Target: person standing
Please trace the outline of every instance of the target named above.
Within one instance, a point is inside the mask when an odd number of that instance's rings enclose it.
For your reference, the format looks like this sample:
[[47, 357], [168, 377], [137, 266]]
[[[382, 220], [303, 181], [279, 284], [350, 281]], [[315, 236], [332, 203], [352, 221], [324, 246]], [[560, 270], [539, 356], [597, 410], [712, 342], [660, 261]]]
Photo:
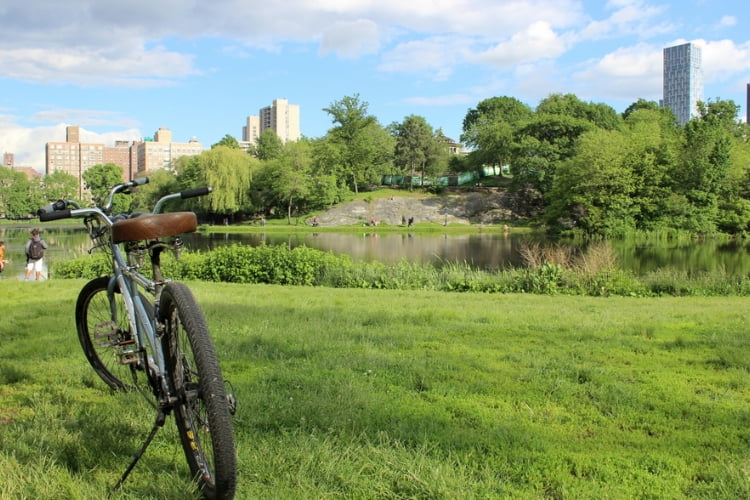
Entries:
[[44, 252], [48, 247], [45, 241], [41, 238], [39, 229], [34, 228], [31, 232], [31, 236], [25, 246], [25, 251], [27, 259], [25, 275], [25, 280], [29, 280], [33, 271], [35, 274], [35, 280], [41, 280], [42, 278]]
[[0, 241], [0, 275], [4, 270], [4, 268], [5, 264], [9, 262], [9, 261], [5, 259], [5, 243], [4, 241]]

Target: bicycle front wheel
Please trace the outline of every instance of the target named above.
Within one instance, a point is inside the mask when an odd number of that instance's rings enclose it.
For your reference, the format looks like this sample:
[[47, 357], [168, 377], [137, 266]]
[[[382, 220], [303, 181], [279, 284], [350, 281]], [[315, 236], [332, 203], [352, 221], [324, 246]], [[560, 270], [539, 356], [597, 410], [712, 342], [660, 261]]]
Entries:
[[236, 465], [230, 406], [214, 346], [204, 316], [189, 289], [183, 283], [171, 282], [166, 285], [161, 295], [158, 321], [164, 326], [163, 344], [167, 365], [170, 388], [178, 401], [174, 408], [175, 418], [184, 451], [191, 471], [206, 499], [233, 499], [236, 483]]
[[75, 313], [77, 331], [80, 343], [87, 359], [95, 371], [104, 382], [114, 390], [124, 390], [133, 387], [125, 381], [133, 380], [137, 362], [134, 357], [135, 341], [131, 332], [123, 299], [117, 288], [111, 297], [107, 293], [110, 277], [100, 277], [92, 280], [85, 285], [78, 296]]

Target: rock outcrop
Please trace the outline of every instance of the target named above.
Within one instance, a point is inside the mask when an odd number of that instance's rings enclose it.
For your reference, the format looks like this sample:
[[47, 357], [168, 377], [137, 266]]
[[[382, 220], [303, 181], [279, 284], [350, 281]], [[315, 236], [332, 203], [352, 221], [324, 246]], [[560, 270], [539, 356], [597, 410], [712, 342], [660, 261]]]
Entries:
[[412, 217], [415, 223], [426, 222], [441, 224], [506, 224], [528, 219], [531, 214], [518, 209], [518, 200], [503, 189], [494, 191], [476, 191], [458, 194], [450, 194], [420, 198], [406, 197], [379, 198], [368, 201], [354, 201], [337, 206], [318, 216], [318, 221], [321, 226], [353, 225], [359, 223], [367, 223], [373, 218], [380, 223], [397, 226]]

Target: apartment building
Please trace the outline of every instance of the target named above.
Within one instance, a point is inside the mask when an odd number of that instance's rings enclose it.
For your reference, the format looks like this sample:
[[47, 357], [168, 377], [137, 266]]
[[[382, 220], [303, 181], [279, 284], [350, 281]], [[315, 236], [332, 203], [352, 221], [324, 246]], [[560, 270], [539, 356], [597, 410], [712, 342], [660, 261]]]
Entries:
[[136, 156], [137, 162], [136, 174], [142, 175], [149, 171], [161, 169], [171, 169], [173, 161], [183, 156], [192, 156], [200, 154], [203, 150], [201, 143], [196, 138], [192, 138], [186, 143], [172, 142], [172, 132], [166, 127], [160, 127], [154, 136], [153, 140], [145, 140], [134, 145], [137, 150]]
[[78, 126], [67, 126], [66, 131], [66, 142], [48, 142], [45, 146], [45, 170], [46, 176], [55, 172], [63, 172], [78, 178], [78, 198], [83, 200], [84, 190], [83, 173], [92, 166], [104, 163], [104, 153], [105, 145], [101, 143], [80, 143], [80, 130]]
[[116, 141], [114, 146], [106, 146], [102, 143], [80, 143], [80, 127], [69, 125], [66, 129], [66, 142], [48, 142], [45, 147], [46, 160], [44, 172], [48, 175], [59, 170], [77, 178], [79, 186], [77, 195], [79, 199], [84, 199], [85, 191], [83, 174], [87, 169], [96, 165], [111, 163], [120, 166], [123, 170], [123, 180], [127, 181], [150, 170], [171, 167], [172, 161], [182, 156], [199, 154], [204, 150], [197, 139], [192, 139], [187, 143], [172, 143], [172, 133], [167, 127], [161, 127], [156, 133], [154, 138], [141, 141]]
[[242, 132], [242, 141], [248, 143], [255, 144], [260, 136], [265, 130], [269, 129], [273, 130], [283, 143], [292, 142], [299, 140], [301, 136], [300, 131], [300, 110], [299, 105], [289, 104], [287, 99], [275, 99], [271, 105], [260, 109], [258, 116], [248, 116]]
[[702, 55], [701, 48], [691, 42], [676, 46], [668, 47], [663, 50], [663, 98], [662, 105], [671, 109], [682, 126], [693, 117], [697, 115], [697, 102], [703, 100], [703, 86]]

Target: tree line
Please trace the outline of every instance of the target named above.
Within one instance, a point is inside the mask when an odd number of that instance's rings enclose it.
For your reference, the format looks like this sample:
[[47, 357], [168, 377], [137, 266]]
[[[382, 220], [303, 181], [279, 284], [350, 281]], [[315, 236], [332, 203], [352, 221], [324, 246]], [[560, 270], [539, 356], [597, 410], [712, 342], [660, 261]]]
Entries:
[[[353, 193], [378, 186], [383, 175], [417, 175], [421, 178], [480, 170], [485, 165], [508, 167], [510, 174], [509, 187], [517, 201], [552, 231], [573, 231], [589, 235], [611, 236], [636, 231], [682, 230], [697, 233], [746, 233], [750, 227], [750, 128], [737, 120], [739, 107], [731, 101], [718, 100], [699, 103], [697, 116], [681, 127], [670, 110], [640, 98], [620, 114], [606, 104], [583, 102], [571, 94], [552, 94], [533, 108], [508, 96], [487, 98], [465, 113], [460, 141], [471, 151], [466, 155], [450, 155], [447, 138], [420, 116], [409, 115], [401, 122], [383, 126], [368, 110], [369, 105], [356, 94], [334, 102], [324, 109], [333, 123], [325, 137], [282, 143], [273, 131], [265, 131], [248, 153], [229, 134], [200, 155], [178, 158], [169, 169], [146, 173], [152, 180], [133, 196], [117, 200], [116, 210], [146, 210], [161, 194], [210, 184], [214, 189], [212, 196], [193, 201], [193, 209], [217, 220], [234, 220], [254, 214], [274, 214], [291, 220], [296, 215], [322, 210], [350, 198]], [[22, 174], [0, 167], [0, 211], [12, 217], [27, 214], [51, 200], [75, 195], [76, 179], [58, 172], [45, 177], [41, 185], [21, 178]], [[94, 166], [82, 175], [95, 203], [122, 177], [121, 168], [111, 164]]]

